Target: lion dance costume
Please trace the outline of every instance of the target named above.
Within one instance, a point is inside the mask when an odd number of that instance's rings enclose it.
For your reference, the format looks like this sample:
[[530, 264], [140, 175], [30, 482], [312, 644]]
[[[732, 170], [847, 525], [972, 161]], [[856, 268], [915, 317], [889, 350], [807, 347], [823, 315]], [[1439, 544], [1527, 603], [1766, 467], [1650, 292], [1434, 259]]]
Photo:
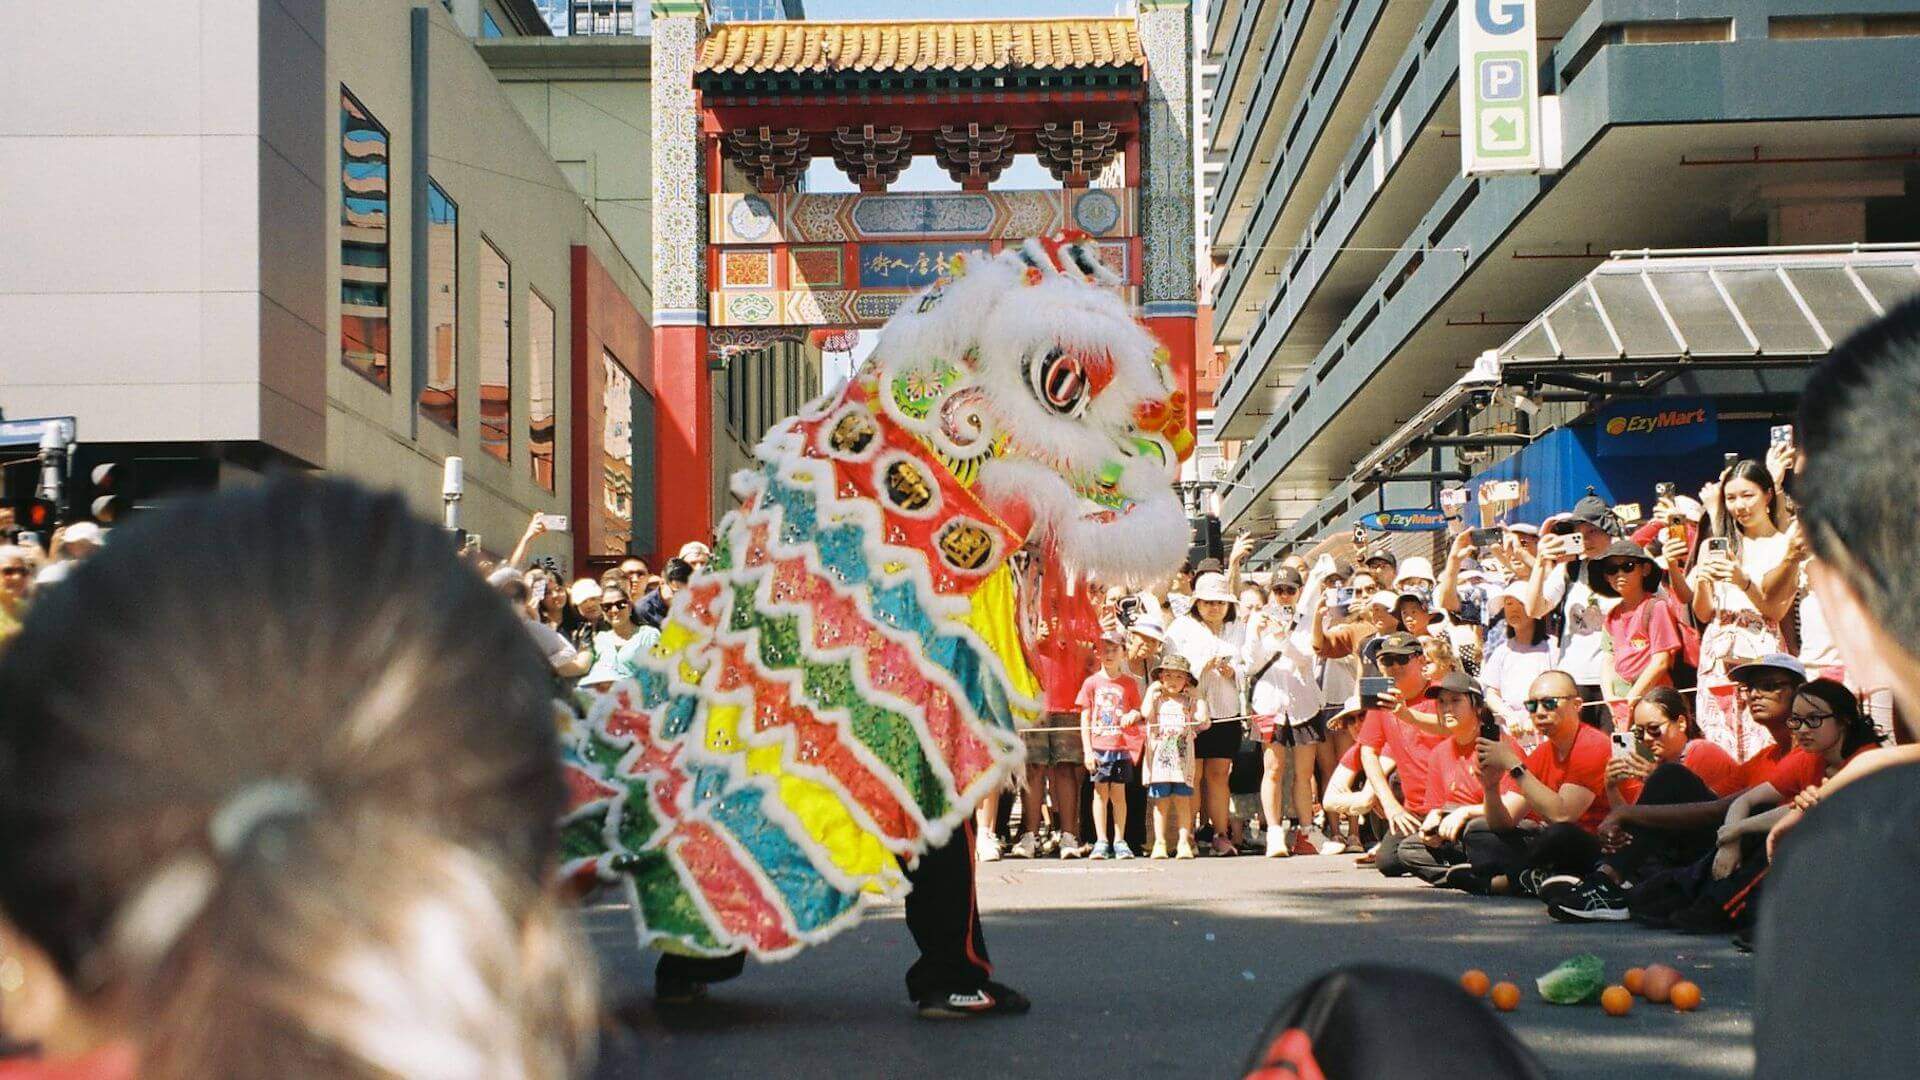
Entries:
[[721, 523], [710, 566], [675, 596], [659, 644], [638, 675], [602, 696], [568, 747], [572, 808], [564, 828], [563, 872], [579, 884], [619, 881], [627, 888], [641, 941], [683, 956], [785, 958], [852, 925], [872, 899], [906, 892], [902, 867], [947, 840], [1024, 759], [1018, 726], [1034, 714], [1036, 685], [1016, 618], [1018, 584], [1009, 559], [1032, 539], [1073, 570], [1110, 582], [1161, 577], [1184, 559], [1190, 531], [1170, 480], [1193, 446], [1181, 395], [1170, 391], [1164, 355], [1128, 311], [1092, 245], [1069, 235], [1027, 241], [1016, 250], [955, 258], [943, 280], [909, 301], [883, 329], [873, 355], [846, 385], [773, 428], [756, 450], [757, 467], [733, 478], [741, 506]]

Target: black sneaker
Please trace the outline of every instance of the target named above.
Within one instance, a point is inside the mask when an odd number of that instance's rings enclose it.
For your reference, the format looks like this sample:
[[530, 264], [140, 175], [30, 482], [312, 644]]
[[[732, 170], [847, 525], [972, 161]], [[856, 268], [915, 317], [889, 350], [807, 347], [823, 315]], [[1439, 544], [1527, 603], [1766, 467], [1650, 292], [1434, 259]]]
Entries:
[[1540, 868], [1529, 867], [1521, 870], [1514, 876], [1515, 894], [1539, 897], [1557, 885], [1573, 886], [1580, 884], [1580, 878], [1567, 874], [1552, 874]]
[[1549, 914], [1556, 920], [1570, 923], [1603, 921], [1614, 922], [1627, 921], [1630, 917], [1625, 890], [1602, 876], [1589, 881], [1555, 898], [1548, 906]]
[[1030, 1000], [1011, 988], [996, 982], [988, 982], [978, 989], [937, 994], [916, 1001], [917, 1014], [924, 1019], [968, 1019], [995, 1016], [1025, 1015], [1031, 1008]]

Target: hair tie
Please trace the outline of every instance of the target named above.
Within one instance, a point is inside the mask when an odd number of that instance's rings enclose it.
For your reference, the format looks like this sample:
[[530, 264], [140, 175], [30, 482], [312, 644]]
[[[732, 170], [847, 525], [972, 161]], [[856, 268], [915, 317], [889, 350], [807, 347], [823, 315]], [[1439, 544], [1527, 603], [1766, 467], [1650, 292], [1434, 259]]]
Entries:
[[259, 780], [237, 791], [221, 804], [209, 821], [208, 832], [214, 852], [223, 860], [234, 858], [260, 829], [271, 822], [306, 816], [317, 808], [318, 801], [311, 787], [304, 781], [277, 777]]

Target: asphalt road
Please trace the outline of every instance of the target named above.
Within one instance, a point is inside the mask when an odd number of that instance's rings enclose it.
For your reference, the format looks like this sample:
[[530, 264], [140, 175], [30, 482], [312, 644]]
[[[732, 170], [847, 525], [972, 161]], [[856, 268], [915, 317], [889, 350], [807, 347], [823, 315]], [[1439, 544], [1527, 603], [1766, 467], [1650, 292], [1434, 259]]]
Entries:
[[[1005, 861], [981, 866], [981, 907], [997, 976], [1036, 1001], [1029, 1017], [934, 1024], [914, 1017], [901, 978], [914, 953], [897, 906], [880, 910], [855, 929], [786, 963], [751, 968], [695, 1013], [660, 1014], [647, 1004], [652, 958], [636, 951], [625, 908], [605, 903], [588, 912], [608, 997], [624, 1022], [598, 1075], [610, 1077], [1233, 1077], [1272, 1011], [1308, 979], [1332, 966], [1360, 961], [1406, 963], [1454, 976], [1472, 966], [1520, 984], [1526, 996], [1508, 1021], [1559, 1078], [1743, 1078], [1751, 1073], [1752, 963], [1721, 938], [1692, 937], [1628, 926], [1567, 926], [1550, 921], [1536, 901], [1474, 898], [1382, 877], [1344, 856], [1115, 863]], [[1600, 954], [1613, 981], [1626, 967], [1661, 961], [1679, 967], [1702, 987], [1707, 1003], [1690, 1015], [1640, 1001], [1628, 1018], [1609, 1018], [1597, 1006], [1553, 1007], [1534, 994], [1533, 977], [1581, 951]]]

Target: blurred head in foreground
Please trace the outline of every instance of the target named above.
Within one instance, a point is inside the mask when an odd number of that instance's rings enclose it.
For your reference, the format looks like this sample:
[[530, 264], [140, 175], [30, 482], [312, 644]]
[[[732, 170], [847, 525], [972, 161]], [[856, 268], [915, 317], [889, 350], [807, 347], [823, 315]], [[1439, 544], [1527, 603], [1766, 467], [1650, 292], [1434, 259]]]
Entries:
[[520, 620], [454, 552], [445, 532], [408, 515], [401, 501], [340, 482], [284, 478], [253, 489], [184, 501], [132, 524], [41, 602], [0, 662], [0, 1019], [8, 1039], [37, 1043], [50, 1058], [130, 1051], [141, 1077], [562, 1077], [576, 1072], [590, 1047], [592, 970], [568, 918], [545, 888], [564, 794], [553, 743], [548, 671]]

